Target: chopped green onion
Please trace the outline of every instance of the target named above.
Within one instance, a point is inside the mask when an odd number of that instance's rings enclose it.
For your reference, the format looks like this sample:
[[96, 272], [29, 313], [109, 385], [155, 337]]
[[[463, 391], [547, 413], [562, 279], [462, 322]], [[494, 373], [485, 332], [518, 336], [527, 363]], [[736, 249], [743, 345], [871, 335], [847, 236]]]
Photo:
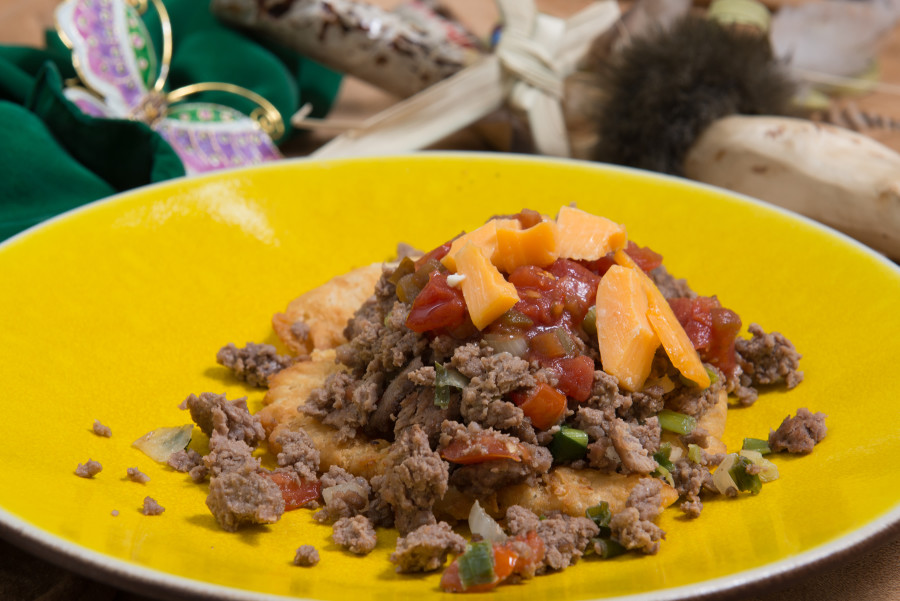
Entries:
[[703, 366], [710, 380], [710, 385], [717, 383], [719, 378], [717, 371], [706, 366]]
[[628, 550], [617, 541], [609, 537], [597, 537], [592, 539], [593, 547], [597, 555], [603, 559], [609, 559], [623, 554]]
[[657, 416], [659, 420], [660, 427], [665, 430], [684, 435], [691, 433], [697, 425], [697, 420], [691, 416], [666, 409], [663, 409]]
[[761, 490], [762, 486], [762, 482], [758, 474], [750, 474], [746, 469], [754, 464], [752, 461], [746, 457], [738, 455], [729, 470], [729, 474], [732, 478], [739, 491], [748, 491], [754, 495], [758, 494]]
[[490, 583], [495, 580], [493, 546], [489, 541], [481, 541], [475, 543], [471, 543], [465, 553], [458, 558], [459, 574], [463, 588]]
[[598, 504], [587, 508], [585, 512], [587, 518], [591, 519], [600, 529], [599, 535], [603, 537], [609, 537], [611, 533], [609, 526], [612, 516], [612, 514], [607, 501], [602, 501]]
[[654, 460], [662, 467], [671, 472], [674, 466], [670, 459], [672, 450], [671, 442], [663, 442], [660, 446], [658, 451], [653, 456]]
[[556, 335], [567, 357], [577, 353], [577, 347], [571, 336], [565, 328], [561, 327], [556, 328]]
[[779, 475], [777, 467], [774, 463], [764, 458], [760, 452], [751, 450], [740, 450], [740, 455], [748, 459], [760, 469], [758, 475], [762, 483], [767, 483], [778, 479]]
[[396, 287], [396, 293], [399, 300], [404, 303], [411, 304], [421, 291], [423, 287], [415, 283], [415, 274], [407, 274], [398, 280]]
[[549, 449], [556, 463], [572, 461], [583, 458], [586, 455], [589, 438], [586, 432], [578, 429], [563, 425], [553, 436]]
[[703, 448], [696, 444], [690, 443], [688, 446], [688, 456], [689, 460], [697, 464], [701, 464], [703, 456]]
[[400, 262], [398, 266], [392, 274], [386, 279], [396, 285], [404, 276], [415, 273], [415, 262], [409, 257], [404, 257]]
[[581, 324], [582, 328], [587, 334], [597, 336], [596, 313], [596, 305], [592, 305], [586, 314]]
[[449, 407], [449, 399], [450, 387], [461, 389], [468, 385], [470, 380], [454, 369], [450, 368], [446, 368], [438, 362], [435, 362], [435, 405], [443, 410]]
[[752, 438], [744, 438], [742, 446], [742, 450], [756, 451], [763, 455], [772, 453], [767, 440]]

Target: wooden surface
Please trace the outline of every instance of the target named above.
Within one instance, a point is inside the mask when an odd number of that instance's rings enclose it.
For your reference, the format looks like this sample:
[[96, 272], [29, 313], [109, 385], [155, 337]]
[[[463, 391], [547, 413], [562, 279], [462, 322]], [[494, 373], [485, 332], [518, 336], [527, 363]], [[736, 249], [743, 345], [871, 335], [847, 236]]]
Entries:
[[[900, 600], [900, 533], [895, 532], [865, 549], [856, 551], [837, 561], [778, 582], [769, 583], [766, 588], [753, 593], [727, 596], [742, 601], [773, 601], [787, 599], [802, 601], [865, 601]], [[7, 601], [146, 601], [144, 597], [88, 579], [24, 552], [4, 541], [0, 541], [0, 599]], [[52, 10], [57, 0], [0, 0], [0, 44], [41, 45], [45, 26], [52, 26]], [[838, 109], [852, 106], [871, 115], [880, 115], [885, 122], [900, 120], [900, 30], [898, 29], [883, 48], [880, 59], [882, 83], [898, 87], [843, 100]], [[331, 117], [338, 120], [356, 121], [375, 114], [395, 102], [394, 98], [361, 82], [348, 79], [342, 89]], [[487, 35], [496, 20], [496, 8], [487, 0], [447, 0], [464, 22], [480, 35]], [[441, 148], [491, 149], [491, 139], [476, 129], [463, 132], [440, 143]], [[291, 154], [303, 154], [327, 141], [336, 131], [320, 130], [297, 138], [286, 150]], [[561, 16], [570, 14], [585, 4], [586, 0], [545, 0], [537, 2], [543, 11]], [[864, 127], [863, 132], [900, 152], [900, 131], [885, 127]], [[390, 6], [397, 4], [398, 0], [376, 0], [379, 5]]]

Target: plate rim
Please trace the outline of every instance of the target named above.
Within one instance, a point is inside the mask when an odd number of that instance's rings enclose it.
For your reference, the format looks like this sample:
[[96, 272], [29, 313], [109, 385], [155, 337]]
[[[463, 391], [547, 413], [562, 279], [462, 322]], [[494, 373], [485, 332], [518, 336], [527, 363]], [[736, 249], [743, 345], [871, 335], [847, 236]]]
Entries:
[[[293, 168], [298, 165], [331, 166], [354, 162], [387, 161], [438, 161], [444, 158], [465, 158], [498, 163], [521, 162], [571, 166], [659, 181], [718, 194], [801, 223], [838, 239], [900, 276], [900, 265], [854, 238], [827, 225], [785, 208], [724, 188], [671, 175], [611, 164], [575, 159], [481, 151], [438, 151], [322, 159], [314, 157], [297, 157], [256, 165], [230, 168], [199, 175], [187, 175], [127, 190], [80, 205], [34, 225], [0, 242], [0, 252], [24, 238], [83, 212], [166, 186], [196, 185], [241, 173]], [[282, 600], [313, 601], [306, 597], [274, 595], [210, 583], [149, 568], [89, 549], [33, 525], [0, 506], [0, 538], [44, 560], [86, 577], [136, 593], [162, 599], [171, 599], [173, 594], [185, 598], [204, 600], [245, 601]], [[727, 600], [740, 594], [761, 593], [813, 574], [845, 558], [874, 548], [900, 535], [900, 498], [893, 508], [858, 528], [803, 552], [754, 568], [691, 584], [622, 596], [602, 598], [602, 601], [642, 601]]]

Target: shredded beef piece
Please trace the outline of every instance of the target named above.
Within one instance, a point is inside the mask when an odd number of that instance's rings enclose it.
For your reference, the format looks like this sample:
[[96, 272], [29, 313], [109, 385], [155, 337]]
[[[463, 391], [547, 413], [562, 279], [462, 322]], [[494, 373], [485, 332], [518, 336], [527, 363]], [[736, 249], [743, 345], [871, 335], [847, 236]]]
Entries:
[[167, 460], [167, 465], [176, 471], [186, 473], [195, 467], [202, 464], [203, 460], [202, 456], [196, 451], [192, 449], [183, 449], [173, 453]]
[[146, 516], [157, 516], [162, 514], [165, 510], [164, 506], [159, 505], [157, 501], [150, 496], [146, 496], [143, 501], [143, 504], [141, 509], [141, 513]]
[[108, 438], [112, 436], [111, 429], [107, 426], [103, 425], [100, 421], [95, 419], [93, 425], [92, 430], [95, 435]]
[[309, 480], [316, 478], [320, 462], [320, 453], [307, 433], [302, 429], [279, 434], [274, 441], [282, 448], [276, 459], [279, 466], [292, 468], [300, 477]]
[[300, 406], [298, 410], [302, 411], [339, 430], [339, 438], [346, 440], [354, 438], [359, 430], [365, 427], [380, 398], [384, 376], [378, 372], [359, 380], [350, 374], [340, 372], [328, 375], [323, 386], [312, 391], [306, 403]]
[[150, 477], [144, 473], [140, 471], [138, 467], [129, 467], [126, 471], [127, 476], [130, 481], [138, 483], [144, 484], [150, 481]]
[[437, 444], [441, 433], [441, 425], [446, 420], [457, 420], [460, 416], [460, 395], [456, 390], [451, 390], [448, 407], [443, 409], [435, 405], [435, 393], [434, 388], [421, 388], [410, 394], [402, 400], [394, 429], [394, 436], [414, 425], [421, 427], [428, 437], [429, 444], [433, 446]]
[[301, 545], [297, 550], [293, 561], [294, 565], [302, 567], [311, 567], [317, 565], [320, 560], [319, 552], [311, 545]]
[[459, 555], [465, 551], [466, 545], [465, 539], [454, 532], [447, 522], [441, 522], [434, 524], [421, 526], [404, 537], [398, 538], [395, 551], [390, 555], [390, 561], [396, 565], [396, 571], [400, 573], [423, 572], [436, 570], [443, 566], [449, 554]]
[[525, 535], [530, 531], [535, 531], [543, 542], [545, 551], [544, 557], [537, 569], [537, 574], [549, 570], [561, 570], [575, 563], [583, 554], [590, 543], [590, 539], [599, 534], [599, 527], [591, 520], [585, 517], [572, 517], [559, 512], [554, 512], [542, 519], [526, 508], [516, 505], [508, 508], [506, 515], [507, 529], [512, 536]]
[[359, 515], [352, 517], [342, 518], [334, 523], [332, 537], [335, 544], [346, 548], [353, 553], [363, 555], [370, 553], [376, 547], [377, 537], [374, 528], [371, 523], [365, 516]]
[[75, 471], [76, 475], [83, 478], [92, 478], [102, 471], [102, 465], [94, 460], [90, 459], [84, 464], [79, 463]]
[[197, 396], [192, 394], [180, 404], [178, 408], [189, 410], [192, 419], [207, 436], [212, 436], [214, 432], [224, 435], [233, 440], [242, 440], [254, 448], [266, 435], [257, 417], [250, 414], [246, 402], [246, 397], [230, 401], [226, 400], [226, 395], [204, 392]]
[[369, 417], [365, 433], [374, 438], [381, 438], [392, 440], [394, 436], [395, 423], [401, 408], [401, 402], [416, 389], [416, 385], [409, 376], [422, 368], [423, 364], [421, 357], [415, 357], [388, 383], [375, 409]]
[[610, 523], [613, 538], [628, 549], [637, 549], [646, 554], [654, 554], [658, 552], [661, 540], [665, 539], [665, 532], [651, 521], [659, 515], [662, 503], [660, 494], [662, 489], [661, 483], [655, 479], [645, 479], [635, 486], [626, 501], [626, 508], [612, 516]]
[[211, 478], [206, 503], [219, 524], [224, 530], [231, 532], [237, 531], [241, 525], [273, 523], [279, 520], [285, 509], [285, 503], [279, 487], [272, 479], [260, 473], [259, 468], [251, 462], [246, 462], [238, 469], [221, 473]]
[[276, 349], [273, 345], [248, 342], [244, 348], [237, 348], [233, 343], [229, 343], [218, 351], [216, 357], [216, 362], [233, 371], [234, 375], [252, 386], [261, 387], [267, 387], [269, 377], [294, 363], [294, 358], [278, 355]]
[[687, 459], [683, 458], [673, 463], [671, 473], [676, 491], [684, 499], [678, 507], [689, 517], [694, 518], [699, 516], [704, 507], [699, 494], [704, 490], [716, 493], [718, 492], [713, 483], [711, 474], [708, 467], [695, 463]]
[[422, 525], [436, 522], [432, 510], [434, 503], [444, 495], [448, 488], [449, 469], [447, 463], [435, 452], [431, 450], [426, 433], [418, 425], [414, 425], [400, 433], [390, 448], [384, 462], [384, 473], [372, 479], [372, 486], [378, 496], [390, 505], [394, 512], [395, 525], [403, 536]]
[[473, 464], [456, 466], [450, 477], [450, 483], [460, 490], [478, 497], [487, 497], [501, 487], [522, 482], [536, 483], [536, 476], [549, 472], [552, 462], [552, 456], [547, 448], [522, 441], [514, 437], [490, 428], [482, 428], [476, 421], [465, 426], [460, 423], [447, 420], [443, 424], [438, 448], [442, 449], [453, 443], [462, 443], [466, 448], [477, 449], [485, 436], [505, 442], [522, 450], [522, 457], [520, 461], [506, 458], [495, 459]]
[[698, 295], [692, 290], [684, 279], [677, 279], [668, 272], [665, 267], [661, 265], [651, 271], [649, 275], [665, 298], [694, 298]]
[[784, 383], [788, 389], [794, 388], [803, 380], [803, 372], [798, 370], [800, 355], [790, 341], [781, 334], [776, 332], [768, 334], [757, 324], [751, 323], [748, 329], [752, 336], [750, 340], [739, 338], [734, 342], [738, 364], [742, 371], [740, 382], [743, 387], [752, 387]]
[[246, 469], [257, 470], [260, 464], [258, 459], [253, 457], [251, 447], [241, 440], [234, 440], [215, 432], [209, 443], [210, 453], [203, 458], [204, 464], [213, 478], [228, 472]]
[[711, 408], [719, 402], [720, 393], [724, 390], [725, 382], [724, 377], [720, 377], [704, 390], [694, 386], [685, 384], [678, 386], [669, 393], [664, 396], [666, 407], [674, 411], [686, 414], [699, 419]]
[[339, 466], [331, 466], [328, 472], [321, 477], [322, 495], [325, 501], [325, 507], [312, 516], [321, 523], [331, 522], [343, 518], [364, 514], [368, 511], [371, 488], [369, 482], [364, 478], [354, 476]]
[[769, 446], [773, 452], [786, 451], [792, 453], [801, 453], [806, 454], [812, 452], [814, 446], [826, 437], [827, 429], [825, 422], [826, 414], [819, 412], [813, 414], [806, 408], [799, 408], [794, 417], [787, 416], [776, 431], [770, 431], [768, 439]]

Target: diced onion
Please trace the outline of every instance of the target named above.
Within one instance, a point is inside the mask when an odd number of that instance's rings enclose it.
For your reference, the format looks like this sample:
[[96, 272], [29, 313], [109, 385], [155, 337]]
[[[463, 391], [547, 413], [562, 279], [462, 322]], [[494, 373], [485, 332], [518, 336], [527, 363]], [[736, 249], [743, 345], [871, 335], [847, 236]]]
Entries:
[[507, 352], [516, 357], [524, 357], [528, 351], [528, 343], [524, 336], [518, 335], [511, 335], [496, 333], [489, 333], [484, 335], [483, 339], [485, 343], [493, 349], [495, 353]]
[[447, 285], [454, 288], [459, 286], [466, 277], [466, 274], [452, 274], [447, 276]]
[[497, 522], [482, 508], [477, 499], [472, 506], [468, 518], [469, 528], [473, 535], [477, 534], [481, 536], [483, 540], [489, 541], [493, 543], [497, 542], [501, 543], [507, 540], [507, 536]]
[[360, 484], [355, 481], [351, 481], [324, 488], [322, 491], [322, 496], [327, 506], [331, 504], [334, 494], [338, 493], [353, 492], [357, 494], [360, 498], [364, 500], [368, 499], [368, 493]]
[[734, 463], [737, 456], [735, 453], [732, 453], [725, 456], [725, 457], [712, 476], [714, 484], [719, 492], [724, 495], [730, 489], [737, 491], [737, 486], [729, 472]]
[[149, 432], [133, 442], [132, 445], [156, 461], [165, 463], [173, 453], [185, 449], [190, 442], [193, 424], [188, 424], [178, 427], [168, 427], [158, 428]]
[[748, 459], [753, 463], [762, 469], [758, 474], [760, 480], [764, 483], [770, 482], [778, 479], [779, 473], [776, 465], [767, 459], [759, 451], [745, 450], [741, 450], [740, 454]]

